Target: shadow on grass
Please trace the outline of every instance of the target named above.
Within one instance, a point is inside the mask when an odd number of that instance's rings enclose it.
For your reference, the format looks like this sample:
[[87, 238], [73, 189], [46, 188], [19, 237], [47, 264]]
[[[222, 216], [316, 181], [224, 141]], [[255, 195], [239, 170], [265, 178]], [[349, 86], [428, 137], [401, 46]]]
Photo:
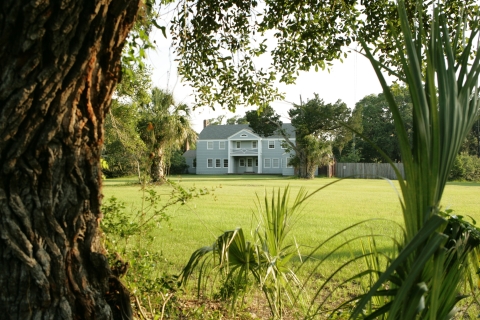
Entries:
[[464, 182], [456, 181], [454, 182], [448, 182], [447, 185], [463, 186], [468, 187], [478, 187], [480, 186], [480, 182]]
[[[295, 263], [300, 263], [308, 259], [307, 263], [314, 264], [324, 259], [327, 259], [323, 262], [328, 264], [330, 260], [331, 261], [340, 262], [349, 260], [355, 257], [361, 256], [363, 254], [360, 249], [350, 250], [345, 249], [343, 250], [339, 250], [331, 254], [326, 250], [320, 251], [314, 254], [309, 257], [306, 255], [302, 255], [301, 261], [299, 256], [292, 257], [291, 261]], [[385, 255], [392, 256], [396, 251], [391, 247], [384, 247], [378, 247], [377, 250]]]
[[105, 186], [116, 186], [135, 185], [140, 185], [140, 184], [137, 177], [124, 177], [122, 178], [112, 178], [104, 179], [101, 183]]

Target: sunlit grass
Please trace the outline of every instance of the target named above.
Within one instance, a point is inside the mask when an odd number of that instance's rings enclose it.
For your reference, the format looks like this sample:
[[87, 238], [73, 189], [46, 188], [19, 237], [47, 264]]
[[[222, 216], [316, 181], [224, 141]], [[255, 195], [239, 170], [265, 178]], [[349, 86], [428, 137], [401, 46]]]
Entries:
[[[173, 181], [178, 181], [185, 187], [208, 188], [209, 194], [193, 200], [182, 206], [177, 206], [169, 209], [170, 221], [159, 228], [155, 234], [156, 239], [151, 249], [162, 252], [164, 259], [162, 266], [166, 272], [179, 273], [193, 251], [202, 246], [209, 245], [224, 231], [240, 227], [244, 229], [248, 238], [250, 231], [257, 226], [252, 224], [252, 214], [255, 209], [256, 193], [262, 198], [266, 190], [270, 194], [274, 188], [290, 186], [292, 201], [301, 186], [311, 192], [335, 179], [318, 178], [313, 180], [303, 180], [273, 176], [199, 176], [189, 175], [180, 177], [173, 177]], [[369, 219], [385, 219], [401, 223], [402, 215], [396, 189], [397, 183], [384, 180], [345, 179], [322, 190], [308, 200], [299, 220], [291, 233], [302, 254], [308, 254], [313, 247], [339, 231], [355, 223]], [[459, 215], [469, 215], [480, 222], [480, 183], [452, 183], [447, 186], [443, 200], [443, 206], [454, 210]], [[103, 191], [106, 200], [113, 195], [125, 203], [127, 208], [139, 208], [141, 201], [141, 191], [136, 178], [106, 179]], [[362, 227], [364, 232], [379, 233], [392, 235], [399, 230], [392, 221], [373, 221]], [[326, 274], [335, 268], [341, 260], [349, 257], [352, 251], [360, 251], [361, 247], [350, 247], [333, 255], [318, 273]], [[323, 252], [327, 252], [342, 242], [345, 238], [339, 238], [319, 252], [315, 257], [320, 258]], [[163, 196], [166, 202], [171, 188], [164, 185], [155, 187]], [[381, 248], [390, 245], [386, 240], [378, 243]], [[355, 229], [348, 234], [353, 235], [361, 229]]]

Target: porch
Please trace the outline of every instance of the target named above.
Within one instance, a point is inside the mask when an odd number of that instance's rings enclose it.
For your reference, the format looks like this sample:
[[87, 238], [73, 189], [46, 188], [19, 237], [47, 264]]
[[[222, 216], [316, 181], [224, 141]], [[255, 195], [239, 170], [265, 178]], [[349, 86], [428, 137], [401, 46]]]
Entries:
[[262, 169], [259, 165], [260, 161], [258, 156], [250, 155], [245, 155], [231, 154], [230, 158], [231, 166], [228, 173], [231, 174], [258, 174], [262, 173]]

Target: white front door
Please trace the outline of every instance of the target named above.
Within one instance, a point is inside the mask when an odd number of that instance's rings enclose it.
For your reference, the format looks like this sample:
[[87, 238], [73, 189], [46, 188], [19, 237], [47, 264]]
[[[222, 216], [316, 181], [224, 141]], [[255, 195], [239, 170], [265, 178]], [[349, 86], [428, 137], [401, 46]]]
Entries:
[[247, 158], [246, 161], [246, 172], [253, 172], [253, 159], [251, 158]]

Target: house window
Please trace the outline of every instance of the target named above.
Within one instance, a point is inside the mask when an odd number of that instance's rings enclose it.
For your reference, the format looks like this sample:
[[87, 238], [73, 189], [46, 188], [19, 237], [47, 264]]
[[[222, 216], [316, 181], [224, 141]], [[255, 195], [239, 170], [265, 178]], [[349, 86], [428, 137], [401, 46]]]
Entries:
[[207, 159], [207, 168], [213, 168], [213, 159]]
[[208, 141], [207, 144], [207, 149], [213, 149], [213, 141]]
[[224, 168], [228, 168], [228, 159], [223, 159], [223, 166]]
[[275, 168], [279, 168], [279, 159], [277, 158], [273, 158], [272, 161], [272, 167]]
[[252, 149], [257, 149], [257, 141], [252, 141]]
[[241, 137], [247, 137], [247, 134], [242, 134]]
[[239, 161], [239, 165], [240, 167], [244, 167], [245, 165], [245, 159], [244, 158], [240, 158]]
[[219, 159], [215, 159], [215, 168], [221, 168], [221, 160]]
[[219, 141], [219, 149], [225, 149], [225, 141]]
[[238, 141], [236, 143], [236, 148], [239, 149], [241, 148], [241, 143], [242, 142]]
[[256, 158], [255, 161], [255, 166], [258, 167], [258, 158]]
[[274, 149], [275, 147], [275, 141], [273, 140], [269, 140], [268, 143], [268, 149]]
[[265, 158], [264, 161], [264, 168], [270, 168], [271, 166], [271, 159], [269, 158]]
[[286, 149], [287, 147], [287, 143], [284, 139], [282, 142], [281, 140], [281, 149]]

